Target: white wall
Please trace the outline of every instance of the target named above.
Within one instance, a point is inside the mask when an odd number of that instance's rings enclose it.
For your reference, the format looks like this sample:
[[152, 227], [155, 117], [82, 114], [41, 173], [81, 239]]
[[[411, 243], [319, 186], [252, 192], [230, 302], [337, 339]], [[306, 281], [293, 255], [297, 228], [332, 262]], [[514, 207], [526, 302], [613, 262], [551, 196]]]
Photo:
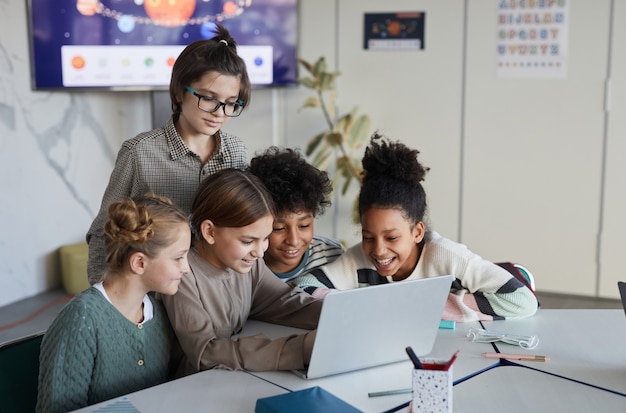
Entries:
[[[362, 111], [371, 114], [373, 128], [394, 140], [400, 140], [420, 151], [419, 160], [431, 168], [425, 179], [425, 189], [428, 195], [429, 219], [431, 228], [452, 239], [458, 239], [462, 112], [463, 49], [464, 11], [463, 2], [459, 0], [442, 1], [438, 0], [396, 0], [392, 2], [383, 2], [375, 0], [360, 0], [357, 7], [354, 2], [339, 1], [339, 24], [341, 28], [338, 37], [339, 70], [344, 74], [339, 79], [339, 87], [345, 112], [357, 104]], [[363, 50], [364, 13], [407, 12], [419, 12], [426, 11], [425, 22], [425, 49], [420, 51]]]
[[[626, 202], [621, 182], [626, 170], [624, 140], [626, 101], [624, 28], [615, 23], [611, 37], [611, 0], [571, 3], [570, 45], [572, 49], [568, 78], [562, 81], [498, 81], [493, 70], [496, 1], [430, 0], [301, 0], [299, 55], [310, 61], [325, 55], [331, 67], [343, 72], [338, 83], [342, 113], [357, 105], [372, 116], [373, 128], [421, 150], [420, 158], [431, 170], [426, 179], [431, 225], [449, 238], [462, 241], [488, 259], [520, 261], [533, 269], [540, 290], [610, 297], [617, 297], [615, 282], [620, 277]], [[150, 92], [54, 93], [31, 91], [25, 2], [21, 0], [2, 0], [0, 6], [0, 184], [4, 202], [0, 203], [0, 306], [59, 286], [57, 250], [60, 245], [82, 241], [96, 212], [121, 142], [152, 126]], [[255, 89], [252, 106], [225, 128], [246, 140], [251, 155], [271, 144], [302, 147], [325, 126], [315, 110], [297, 111], [308, 93], [308, 89]], [[426, 49], [418, 52], [380, 52], [362, 50], [363, 12], [426, 11]], [[358, 240], [358, 229], [349, 222], [349, 202], [338, 202], [337, 216], [330, 211], [317, 223], [319, 232], [334, 234], [350, 243]], [[605, 77], [611, 71], [611, 113], [603, 113]], [[614, 22], [626, 16], [626, 6], [615, 1]], [[541, 116], [543, 112], [565, 102], [552, 116]], [[541, 122], [541, 129], [528, 124], [528, 115]]]
[[[610, 11], [610, 0], [589, 2], [570, 2], [567, 57], [567, 76], [563, 78], [497, 78], [495, 68], [496, 1], [468, 3], [468, 29], [466, 101], [464, 186], [462, 240], [475, 250], [495, 259], [519, 261], [536, 273], [538, 287], [545, 291], [564, 292], [585, 295], [596, 295], [597, 257], [600, 252], [596, 247], [601, 214], [602, 152], [604, 129], [604, 86], [607, 71]], [[615, 284], [612, 296], [618, 294]]]
[[626, 68], [626, 25], [623, 21], [626, 17], [626, 2], [615, 0], [611, 11], [612, 19], [606, 24], [612, 28], [611, 54], [609, 71], [607, 76], [610, 86], [610, 92], [607, 97], [608, 112], [606, 118], [607, 132], [603, 155], [604, 190], [602, 199], [603, 213], [599, 227], [599, 276], [597, 282], [598, 291], [600, 296], [614, 296], [617, 280], [626, 280], [626, 273], [622, 259], [624, 255], [626, 227], [626, 192], [624, 182], [626, 175]]

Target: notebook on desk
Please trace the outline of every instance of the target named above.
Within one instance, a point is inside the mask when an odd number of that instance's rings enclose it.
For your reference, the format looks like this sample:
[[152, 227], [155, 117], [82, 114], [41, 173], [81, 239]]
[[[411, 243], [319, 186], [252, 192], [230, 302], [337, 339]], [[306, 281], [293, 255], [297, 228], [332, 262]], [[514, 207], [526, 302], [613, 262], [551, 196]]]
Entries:
[[302, 378], [311, 379], [372, 367], [408, 359], [405, 348], [410, 345], [418, 356], [426, 355], [432, 350], [447, 297], [453, 280], [453, 275], [444, 276], [379, 285], [350, 290], [334, 291], [325, 297], [320, 317], [310, 362], [307, 370], [293, 371]]
[[621, 281], [618, 281], [618, 286], [621, 298], [622, 304], [625, 312], [626, 314], [626, 283]]

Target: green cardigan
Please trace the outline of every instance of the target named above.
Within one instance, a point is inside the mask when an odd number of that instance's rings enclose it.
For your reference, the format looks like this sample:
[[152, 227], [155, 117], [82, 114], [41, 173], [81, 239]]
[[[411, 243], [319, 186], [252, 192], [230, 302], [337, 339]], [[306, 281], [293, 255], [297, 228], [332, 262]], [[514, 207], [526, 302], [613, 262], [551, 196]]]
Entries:
[[166, 314], [160, 302], [150, 297], [154, 307], [154, 318], [143, 324], [136, 324], [129, 321], [95, 288], [91, 287], [78, 295], [61, 310], [46, 333], [41, 346], [37, 412], [54, 413], [77, 409], [167, 381], [171, 348], [174, 336]]

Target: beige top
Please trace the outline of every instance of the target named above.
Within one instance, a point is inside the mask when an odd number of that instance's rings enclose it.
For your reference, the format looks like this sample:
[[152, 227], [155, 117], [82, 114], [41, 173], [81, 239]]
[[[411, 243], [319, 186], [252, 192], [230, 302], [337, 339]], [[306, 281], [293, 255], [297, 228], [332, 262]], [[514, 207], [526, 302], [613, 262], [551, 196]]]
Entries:
[[240, 332], [248, 318], [305, 329], [317, 328], [322, 301], [315, 299], [299, 288], [292, 288], [274, 275], [260, 258], [249, 273], [241, 274], [230, 269], [220, 270], [202, 258], [196, 249], [192, 248], [188, 257], [191, 272], [183, 277], [178, 292], [172, 296], [161, 296], [169, 317], [185, 355], [178, 375], [190, 374], [202, 370], [214, 368], [258, 371], [300, 369], [305, 367], [304, 353], [310, 354], [311, 349], [304, 349], [304, 335], [293, 335], [273, 340], [262, 334], [246, 337], [240, 337], [235, 341], [231, 337]]

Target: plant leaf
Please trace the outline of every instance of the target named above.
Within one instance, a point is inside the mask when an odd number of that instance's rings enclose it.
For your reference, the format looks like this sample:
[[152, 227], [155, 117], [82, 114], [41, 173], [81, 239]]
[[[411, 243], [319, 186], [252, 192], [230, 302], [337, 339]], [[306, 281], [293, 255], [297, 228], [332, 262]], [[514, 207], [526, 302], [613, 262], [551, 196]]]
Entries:
[[327, 170], [330, 163], [331, 157], [331, 152], [327, 150], [323, 150], [325, 151], [320, 151], [312, 162], [312, 164], [321, 170]]
[[347, 132], [349, 129], [352, 122], [352, 115], [349, 113], [347, 113], [337, 119], [334, 130], [338, 132], [343, 134]]
[[315, 89], [316, 88], [315, 83], [313, 79], [308, 77], [303, 77], [305, 78], [300, 78], [298, 79], [298, 83], [303, 86], [311, 89]]
[[316, 61], [311, 70], [315, 77], [319, 77], [322, 74], [326, 72], [327, 68], [326, 61], [324, 57], [322, 56]]
[[352, 170], [350, 167], [351, 162], [350, 159], [345, 156], [342, 156], [337, 159], [336, 163], [337, 169], [341, 174], [344, 178], [348, 179], [352, 177], [353, 175]]
[[326, 94], [326, 108], [328, 112], [329, 117], [334, 120], [336, 117], [336, 103], [337, 95], [335, 90], [333, 89]]
[[309, 73], [313, 74], [313, 66], [307, 61], [305, 59], [299, 58], [298, 61]]
[[[305, 152], [307, 157], [312, 158], [311, 164], [326, 171], [331, 166], [330, 162], [335, 159], [335, 169], [331, 182], [334, 190], [341, 183], [341, 194], [345, 195], [354, 181], [361, 182], [362, 178], [362, 167], [360, 158], [353, 153], [367, 140], [371, 123], [370, 116], [363, 114], [359, 115], [357, 105], [348, 113], [341, 115], [337, 112], [337, 101], [336, 78], [342, 74], [338, 72], [329, 72], [325, 58], [322, 56], [312, 64], [302, 59], [298, 60], [313, 77], [300, 79], [299, 83], [317, 92], [317, 96], [307, 98], [300, 109], [308, 107], [319, 107], [323, 113], [328, 129], [310, 139]], [[353, 205], [353, 219], [358, 219], [357, 203]]]
[[311, 96], [307, 98], [299, 109], [300, 110], [301, 110], [305, 108], [312, 108], [319, 107], [319, 99], [315, 96]]
[[336, 74], [324, 72], [319, 74], [319, 87], [320, 91], [328, 91], [334, 89], [334, 83], [337, 76]]
[[328, 132], [323, 132], [319, 134], [310, 139], [307, 145], [305, 152], [306, 156], [311, 156], [312, 153], [316, 150], [319, 145], [324, 139], [324, 138], [327, 133]]
[[331, 132], [333, 133], [328, 133], [325, 138], [329, 145], [333, 146], [331, 147], [336, 147], [342, 145], [343, 139], [343, 135], [340, 133]]
[[371, 120], [368, 115], [362, 114], [356, 119], [351, 128], [347, 142], [347, 145], [352, 149], [358, 149], [367, 139], [369, 135], [369, 131], [371, 124]]
[[344, 184], [342, 187], [342, 189], [341, 194], [345, 196], [345, 195], [347, 192], [352, 181], [352, 175], [351, 175], [347, 177], [346, 176]]

